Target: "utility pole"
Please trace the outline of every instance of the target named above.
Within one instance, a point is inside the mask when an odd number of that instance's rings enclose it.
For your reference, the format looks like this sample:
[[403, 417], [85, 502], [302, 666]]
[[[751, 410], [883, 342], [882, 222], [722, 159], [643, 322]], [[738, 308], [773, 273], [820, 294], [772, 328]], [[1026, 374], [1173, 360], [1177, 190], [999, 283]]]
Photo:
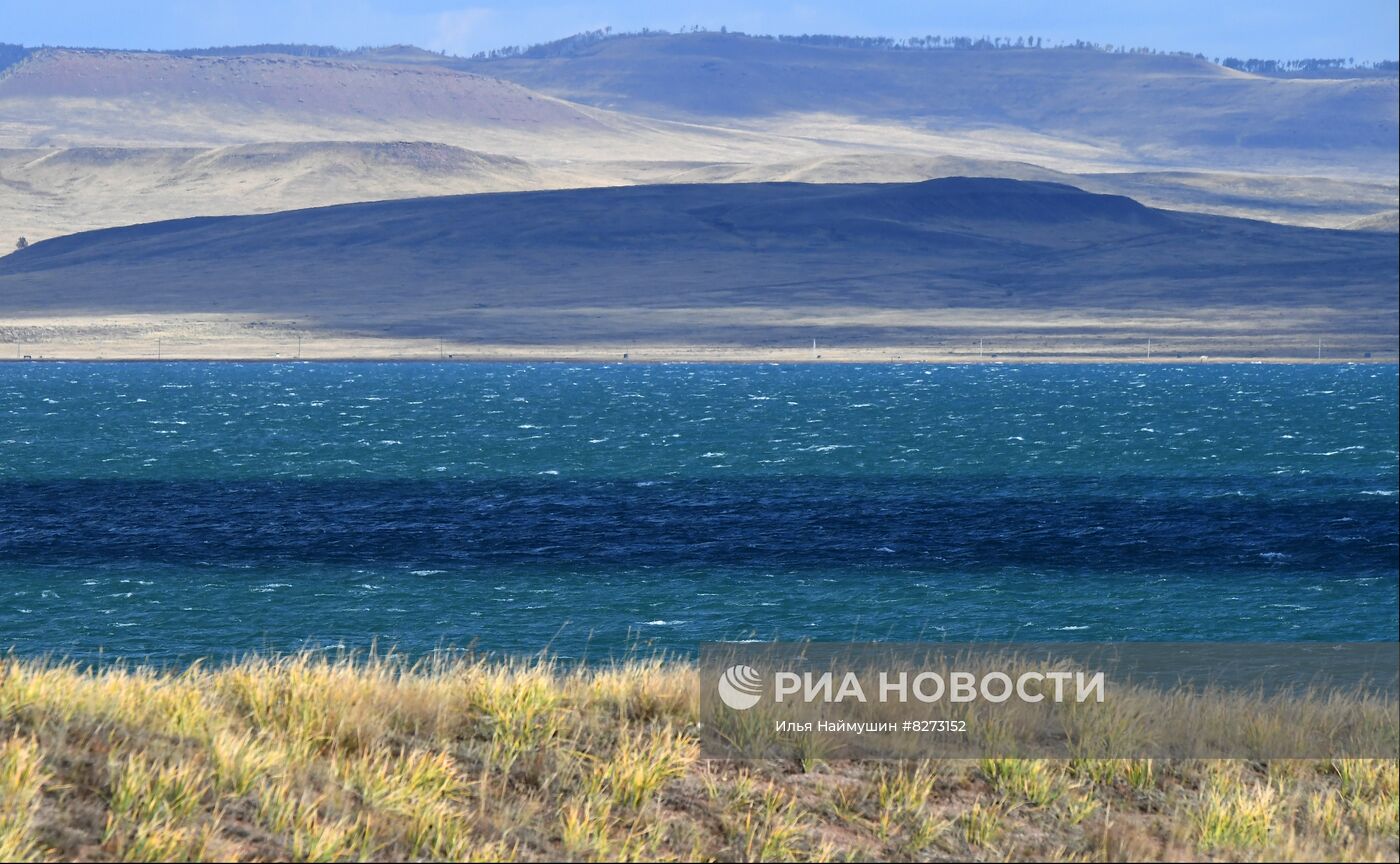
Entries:
[[157, 342], [157, 361], [161, 360], [161, 339], [162, 338], [158, 337]]
[[1320, 360], [1322, 359], [1323, 342], [1322, 337], [1319, 337], [1318, 340], [1317, 355], [1317, 359]]
[[1149, 337], [1147, 341], [1147, 359], [1150, 360], [1152, 355], [1152, 339]]
[[302, 355], [302, 334], [298, 333], [297, 336], [297, 352], [296, 356], [299, 361]]
[[979, 360], [982, 360], [984, 356], [984, 340], [979, 338]]

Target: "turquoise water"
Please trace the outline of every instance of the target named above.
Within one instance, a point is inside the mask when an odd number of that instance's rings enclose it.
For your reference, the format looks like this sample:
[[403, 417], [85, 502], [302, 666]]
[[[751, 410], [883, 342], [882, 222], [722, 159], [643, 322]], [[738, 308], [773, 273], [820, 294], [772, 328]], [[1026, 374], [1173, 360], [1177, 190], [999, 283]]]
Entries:
[[297, 363], [33, 364], [0, 365], [0, 648], [82, 657], [121, 656], [168, 661], [315, 645], [475, 646], [492, 651], [602, 656], [640, 645], [686, 651], [709, 639], [1360, 640], [1397, 639], [1397, 369], [1393, 366], [764, 366]]

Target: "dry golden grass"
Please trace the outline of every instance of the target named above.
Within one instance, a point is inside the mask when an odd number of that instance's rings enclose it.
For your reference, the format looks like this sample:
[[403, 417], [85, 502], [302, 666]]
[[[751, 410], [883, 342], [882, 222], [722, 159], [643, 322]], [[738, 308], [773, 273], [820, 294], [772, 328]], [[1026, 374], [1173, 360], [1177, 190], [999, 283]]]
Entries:
[[0, 859], [7, 860], [852, 860], [1397, 860], [1397, 760], [1276, 761], [1006, 760], [887, 763], [826, 761], [817, 752], [781, 762], [723, 763], [701, 760], [696, 730], [697, 688], [693, 666], [657, 659], [576, 670], [541, 661], [509, 663], [456, 659], [410, 665], [396, 658], [351, 659], [306, 655], [168, 672], [114, 667], [94, 670], [35, 660], [0, 659]]

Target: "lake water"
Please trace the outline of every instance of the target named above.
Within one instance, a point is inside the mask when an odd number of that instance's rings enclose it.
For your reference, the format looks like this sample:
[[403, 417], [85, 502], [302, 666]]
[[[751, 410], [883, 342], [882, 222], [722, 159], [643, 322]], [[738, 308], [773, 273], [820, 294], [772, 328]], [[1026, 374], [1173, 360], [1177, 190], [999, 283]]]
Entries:
[[85, 658], [123, 656], [166, 662], [309, 645], [392, 646], [415, 652], [448, 645], [598, 658], [637, 647], [687, 652], [714, 639], [1387, 640], [1397, 639], [1397, 367], [1389, 366], [1182, 365], [785, 366], [444, 364], [16, 363], [0, 365], [0, 650]]

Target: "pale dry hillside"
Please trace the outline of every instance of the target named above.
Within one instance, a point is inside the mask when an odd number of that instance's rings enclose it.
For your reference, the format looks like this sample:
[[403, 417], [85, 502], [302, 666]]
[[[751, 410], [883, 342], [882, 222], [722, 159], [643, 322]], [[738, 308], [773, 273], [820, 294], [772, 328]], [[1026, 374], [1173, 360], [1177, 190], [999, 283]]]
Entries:
[[[493, 130], [528, 128], [585, 134], [609, 129], [597, 113], [495, 78], [425, 66], [349, 63], [337, 60], [269, 55], [221, 57], [179, 57], [159, 53], [46, 49], [9, 68], [0, 82], [0, 99], [7, 108], [7, 142], [120, 146], [153, 142], [205, 144], [240, 143], [254, 137], [279, 137], [292, 140], [324, 138], [326, 130], [382, 132], [387, 124], [441, 124], [489, 133]], [[266, 135], [280, 127], [282, 134]]]
[[1380, 212], [1358, 220], [1345, 226], [1351, 230], [1355, 230], [1379, 232], [1394, 234], [1400, 229], [1400, 211], [1392, 210], [1386, 212]]
[[824, 182], [912, 181], [962, 174], [1062, 180], [1093, 191], [1128, 194], [1153, 206], [1338, 228], [1395, 207], [1395, 80], [1381, 77], [1344, 81], [1265, 79], [1182, 57], [1107, 54], [1085, 50], [905, 52], [796, 45], [731, 35], [619, 37], [558, 56], [470, 62], [405, 47], [301, 57], [272, 53], [278, 46], [169, 53], [45, 49], [24, 54], [0, 74], [0, 254], [22, 235], [32, 241], [96, 228], [187, 216], [256, 213], [350, 202], [447, 194], [658, 183], [793, 180]]
[[824, 148], [757, 134], [634, 118], [558, 100], [508, 82], [428, 64], [374, 63], [274, 55], [191, 57], [148, 52], [40, 50], [0, 74], [0, 238], [43, 238], [93, 228], [183, 216], [263, 212], [344, 202], [472, 192], [606, 185], [646, 181], [652, 173], [671, 174], [674, 164], [818, 155]]
[[694, 33], [629, 36], [560, 46], [519, 57], [473, 61], [459, 67], [508, 79], [573, 101], [642, 114], [689, 119], [736, 120], [761, 128], [786, 128], [805, 115], [836, 115], [872, 122], [891, 121], [934, 130], [992, 129], [1030, 133], [1106, 148], [1118, 147], [1127, 159], [1148, 163], [1245, 168], [1308, 166], [1330, 173], [1340, 170], [1393, 179], [1399, 127], [1395, 76], [1342, 79], [1279, 79], [1239, 72], [1198, 58], [1170, 54], [1112, 53], [1085, 49], [899, 50], [807, 44], [732, 34]]

